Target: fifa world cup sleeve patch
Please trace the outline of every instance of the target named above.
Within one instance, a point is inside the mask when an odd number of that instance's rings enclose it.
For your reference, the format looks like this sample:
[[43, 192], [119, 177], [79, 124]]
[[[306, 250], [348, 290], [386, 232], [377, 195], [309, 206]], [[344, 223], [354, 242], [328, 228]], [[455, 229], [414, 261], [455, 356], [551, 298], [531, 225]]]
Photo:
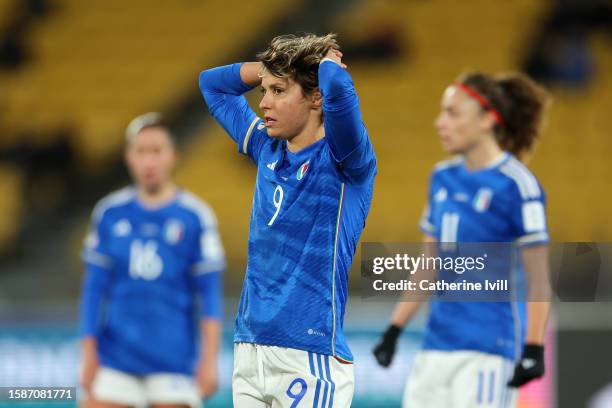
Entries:
[[545, 211], [543, 204], [539, 201], [531, 201], [523, 204], [522, 209], [523, 227], [526, 233], [541, 231], [545, 230], [546, 226], [546, 222]]

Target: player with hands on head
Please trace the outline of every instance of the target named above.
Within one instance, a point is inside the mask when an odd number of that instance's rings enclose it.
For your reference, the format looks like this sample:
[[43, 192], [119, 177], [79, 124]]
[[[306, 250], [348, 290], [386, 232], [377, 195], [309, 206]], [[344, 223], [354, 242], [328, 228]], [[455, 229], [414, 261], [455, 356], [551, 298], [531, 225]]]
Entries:
[[[535, 177], [520, 160], [534, 146], [547, 102], [546, 92], [532, 80], [521, 74], [490, 75], [476, 72], [462, 76], [457, 82], [447, 87], [442, 98], [442, 109], [434, 123], [444, 149], [456, 156], [435, 166], [430, 179], [428, 201], [420, 225], [429, 256], [435, 256], [436, 243], [455, 242], [507, 242], [513, 245], [513, 257], [516, 261], [506, 277], [527, 283], [527, 299], [494, 302], [458, 301], [438, 301], [432, 296], [422, 352], [416, 356], [406, 388], [403, 403], [405, 407], [476, 407], [485, 404], [508, 407], [515, 406], [516, 388], [544, 375], [544, 338], [550, 303], [547, 220], [544, 190]], [[393, 313], [390, 324], [374, 350], [375, 359], [384, 367], [391, 364], [402, 329], [424, 302], [406, 294]]]
[[158, 407], [201, 407], [201, 396], [208, 397], [215, 393], [218, 385], [217, 363], [222, 311], [222, 273], [225, 267], [224, 251], [217, 230], [215, 215], [209, 206], [189, 192], [178, 187], [172, 179], [172, 172], [178, 159], [173, 137], [159, 113], [148, 113], [135, 118], [127, 128], [125, 160], [135, 184], [108, 195], [96, 205], [82, 255], [86, 270], [83, 281], [80, 311], [80, 329], [82, 337], [82, 355], [81, 384], [86, 393], [85, 407], [151, 406]]
[[[354, 373], [351, 354], [342, 331], [347, 298], [348, 273], [371, 203], [376, 165], [376, 158], [360, 112], [357, 94], [351, 77], [342, 61], [342, 54], [335, 35], [276, 36], [254, 62], [239, 63], [206, 70], [200, 74], [200, 87], [209, 111], [236, 143], [239, 152], [247, 156], [257, 165], [257, 176], [251, 215], [247, 267], [236, 322], [233, 385], [233, 400], [236, 407], [350, 406], [354, 390]], [[260, 118], [249, 106], [243, 94], [256, 87], [261, 89]]]

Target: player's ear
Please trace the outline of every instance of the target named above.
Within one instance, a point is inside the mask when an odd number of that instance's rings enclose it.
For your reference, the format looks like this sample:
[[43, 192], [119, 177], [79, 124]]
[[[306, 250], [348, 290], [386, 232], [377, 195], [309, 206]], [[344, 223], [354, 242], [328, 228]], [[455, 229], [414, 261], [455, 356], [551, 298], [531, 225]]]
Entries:
[[490, 111], [486, 111], [481, 115], [481, 119], [480, 121], [483, 131], [488, 132], [492, 132], [494, 128], [496, 121], [495, 117]]
[[311, 93], [310, 98], [313, 108], [314, 108], [318, 109], [322, 107], [322, 95], [319, 89], [316, 89]]

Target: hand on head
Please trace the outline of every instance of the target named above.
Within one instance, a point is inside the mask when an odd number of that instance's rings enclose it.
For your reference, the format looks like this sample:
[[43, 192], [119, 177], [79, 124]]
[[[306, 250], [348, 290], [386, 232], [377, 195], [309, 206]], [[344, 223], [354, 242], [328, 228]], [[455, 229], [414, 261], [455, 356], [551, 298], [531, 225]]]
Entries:
[[331, 59], [336, 62], [343, 68], [347, 69], [347, 65], [343, 63], [342, 62], [343, 53], [339, 50], [334, 48], [330, 48], [327, 53], [325, 57]]

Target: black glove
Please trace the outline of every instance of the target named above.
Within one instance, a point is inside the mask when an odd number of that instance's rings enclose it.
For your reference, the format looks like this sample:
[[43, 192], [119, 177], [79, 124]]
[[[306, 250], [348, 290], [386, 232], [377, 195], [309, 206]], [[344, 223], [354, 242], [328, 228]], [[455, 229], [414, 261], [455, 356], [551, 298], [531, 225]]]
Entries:
[[402, 329], [395, 325], [390, 325], [387, 329], [383, 335], [382, 339], [375, 347], [373, 351], [374, 356], [379, 364], [384, 367], [388, 367], [392, 362], [396, 347], [397, 340], [400, 334]]
[[536, 344], [526, 344], [521, 358], [518, 362], [515, 367], [513, 378], [508, 382], [508, 386], [513, 387], [520, 387], [535, 379], [542, 377], [545, 371], [544, 362], [544, 346]]

